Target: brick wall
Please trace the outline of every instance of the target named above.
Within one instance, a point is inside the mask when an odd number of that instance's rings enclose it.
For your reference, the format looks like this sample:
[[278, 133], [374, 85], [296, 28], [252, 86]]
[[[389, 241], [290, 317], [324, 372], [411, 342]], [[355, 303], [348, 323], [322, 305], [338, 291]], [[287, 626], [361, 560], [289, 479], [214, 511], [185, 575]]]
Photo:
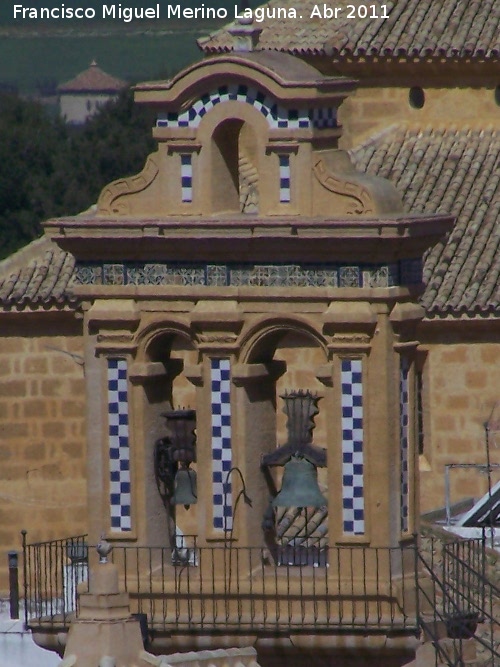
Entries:
[[[85, 401], [84, 371], [81, 356], [83, 343], [78, 324], [30, 322], [28, 315], [19, 329], [9, 324], [3, 326], [0, 341], [0, 542], [3, 552], [20, 549], [20, 529], [27, 529], [29, 541], [45, 540], [84, 533], [87, 525], [86, 490]], [[0, 559], [0, 594], [8, 590], [6, 558]]]

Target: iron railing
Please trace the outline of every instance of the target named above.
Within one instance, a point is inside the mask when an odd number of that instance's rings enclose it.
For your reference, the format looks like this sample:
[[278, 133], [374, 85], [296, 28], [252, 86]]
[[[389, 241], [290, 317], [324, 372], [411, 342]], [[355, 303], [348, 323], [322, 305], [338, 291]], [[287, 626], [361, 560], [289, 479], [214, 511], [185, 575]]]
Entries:
[[[277, 636], [300, 633], [417, 635], [418, 631], [415, 609], [414, 550], [412, 545], [399, 548], [375, 548], [360, 546], [330, 547], [306, 560], [302, 552], [296, 559], [291, 552], [271, 554], [268, 549], [227, 546], [199, 547], [192, 541], [193, 546], [174, 549], [157, 547], [115, 546], [110, 558], [119, 568], [122, 588], [130, 594], [132, 613], [146, 614], [150, 633], [248, 633]], [[93, 547], [87, 545], [83, 536], [70, 539], [24, 545], [25, 571], [26, 625], [33, 630], [48, 629], [67, 629], [77, 607], [77, 589], [85, 589], [89, 569], [97, 560]]]
[[474, 640], [472, 649], [479, 656], [481, 664], [491, 667], [500, 665], [499, 643], [500, 639], [500, 590], [486, 575], [486, 541], [484, 537], [479, 539], [458, 540], [444, 543], [437, 539], [431, 539], [426, 553], [417, 551], [417, 587], [420, 606], [419, 623], [427, 638], [435, 646], [436, 665], [443, 664], [452, 667], [464, 667], [470, 658], [471, 642], [466, 640]]

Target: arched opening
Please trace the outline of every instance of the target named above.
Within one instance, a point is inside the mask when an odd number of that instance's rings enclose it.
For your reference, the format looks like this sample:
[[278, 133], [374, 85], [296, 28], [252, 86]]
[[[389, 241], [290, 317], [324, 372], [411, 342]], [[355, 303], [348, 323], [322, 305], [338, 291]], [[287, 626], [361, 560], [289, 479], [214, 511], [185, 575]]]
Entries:
[[[265, 480], [265, 497], [261, 506], [264, 541], [274, 556], [277, 563], [285, 565], [325, 565], [328, 540], [328, 486], [326, 462], [327, 426], [325, 387], [316, 376], [317, 369], [326, 363], [326, 352], [320, 341], [313, 333], [292, 325], [284, 325], [268, 331], [256, 341], [248, 356], [249, 364], [263, 367], [267, 370], [258, 381], [247, 385], [247, 407], [250, 413], [249, 432], [244, 437], [252, 440], [251, 452], [255, 462], [255, 448], [263, 455], [261, 474]], [[288, 505], [283, 496], [277, 499], [284, 487], [283, 482], [291, 469], [287, 464], [298, 460], [302, 462], [295, 468], [305, 474], [302, 478], [319, 501], [307, 506], [299, 506], [300, 502]], [[258, 424], [259, 443], [255, 437], [253, 425]], [[291, 483], [291, 499], [298, 497]], [[297, 478], [299, 487], [302, 482]]]
[[195, 426], [196, 410], [196, 390], [184, 374], [184, 367], [197, 363], [197, 353], [189, 337], [173, 332], [162, 332], [151, 339], [145, 350], [145, 357], [152, 369], [151, 376], [144, 380], [144, 421], [143, 425], [146, 480], [146, 503], [149, 508], [147, 516], [153, 518], [147, 532], [155, 536], [157, 543], [171, 545], [174, 558], [176, 553], [193, 554], [197, 529], [197, 516], [195, 503], [187, 508], [175, 502], [176, 480], [179, 470], [188, 467], [196, 474], [196, 441], [194, 435], [187, 438], [191, 447], [188, 464], [176, 455], [177, 442], [176, 431], [182, 433], [182, 425], [168, 417], [174, 414], [190, 413], [190, 420], [185, 422], [192, 434]]
[[218, 125], [212, 136], [212, 157], [211, 172], [212, 212], [231, 212], [256, 213], [258, 209], [258, 165], [257, 144], [254, 131], [249, 124], [239, 119], [227, 119]]

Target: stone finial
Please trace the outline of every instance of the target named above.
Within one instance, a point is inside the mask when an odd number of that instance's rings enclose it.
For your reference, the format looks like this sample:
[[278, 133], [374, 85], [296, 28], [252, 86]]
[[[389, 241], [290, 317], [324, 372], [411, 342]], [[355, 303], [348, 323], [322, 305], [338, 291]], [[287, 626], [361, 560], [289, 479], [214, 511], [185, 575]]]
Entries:
[[99, 563], [104, 564], [108, 562], [107, 557], [114, 547], [102, 537], [98, 544], [97, 543], [96, 549], [99, 555]]
[[257, 27], [253, 24], [253, 18], [248, 16], [240, 16], [235, 24], [232, 25], [228, 28], [228, 32], [233, 36], [233, 50], [237, 52], [250, 52], [254, 50], [257, 45], [262, 29]]

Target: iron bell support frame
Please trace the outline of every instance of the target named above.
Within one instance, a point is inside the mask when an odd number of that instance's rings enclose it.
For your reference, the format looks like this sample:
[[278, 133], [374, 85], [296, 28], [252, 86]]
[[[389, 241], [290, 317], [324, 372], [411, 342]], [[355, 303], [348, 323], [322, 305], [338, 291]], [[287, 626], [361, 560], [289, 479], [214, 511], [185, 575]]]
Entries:
[[[190, 464], [196, 461], [196, 411], [191, 409], [166, 411], [162, 416], [166, 417], [169, 435], [156, 441], [154, 451], [154, 469], [157, 486], [165, 507], [175, 504], [181, 504], [188, 505], [196, 503], [196, 472], [189, 468]], [[182, 479], [184, 489], [177, 500], [174, 496], [181, 491], [179, 483]], [[189, 489], [185, 488], [186, 478], [189, 484]]]
[[326, 449], [320, 448], [312, 444], [312, 432], [315, 427], [314, 418], [319, 412], [317, 405], [320, 398], [309, 391], [298, 390], [285, 393], [279, 397], [284, 400], [284, 411], [287, 416], [287, 443], [279, 447], [273, 453], [262, 456], [261, 463], [261, 468], [265, 477], [271, 496], [275, 499], [278, 494], [274, 480], [270, 472], [270, 467], [285, 466], [294, 457], [305, 460], [316, 467], [326, 467]]

